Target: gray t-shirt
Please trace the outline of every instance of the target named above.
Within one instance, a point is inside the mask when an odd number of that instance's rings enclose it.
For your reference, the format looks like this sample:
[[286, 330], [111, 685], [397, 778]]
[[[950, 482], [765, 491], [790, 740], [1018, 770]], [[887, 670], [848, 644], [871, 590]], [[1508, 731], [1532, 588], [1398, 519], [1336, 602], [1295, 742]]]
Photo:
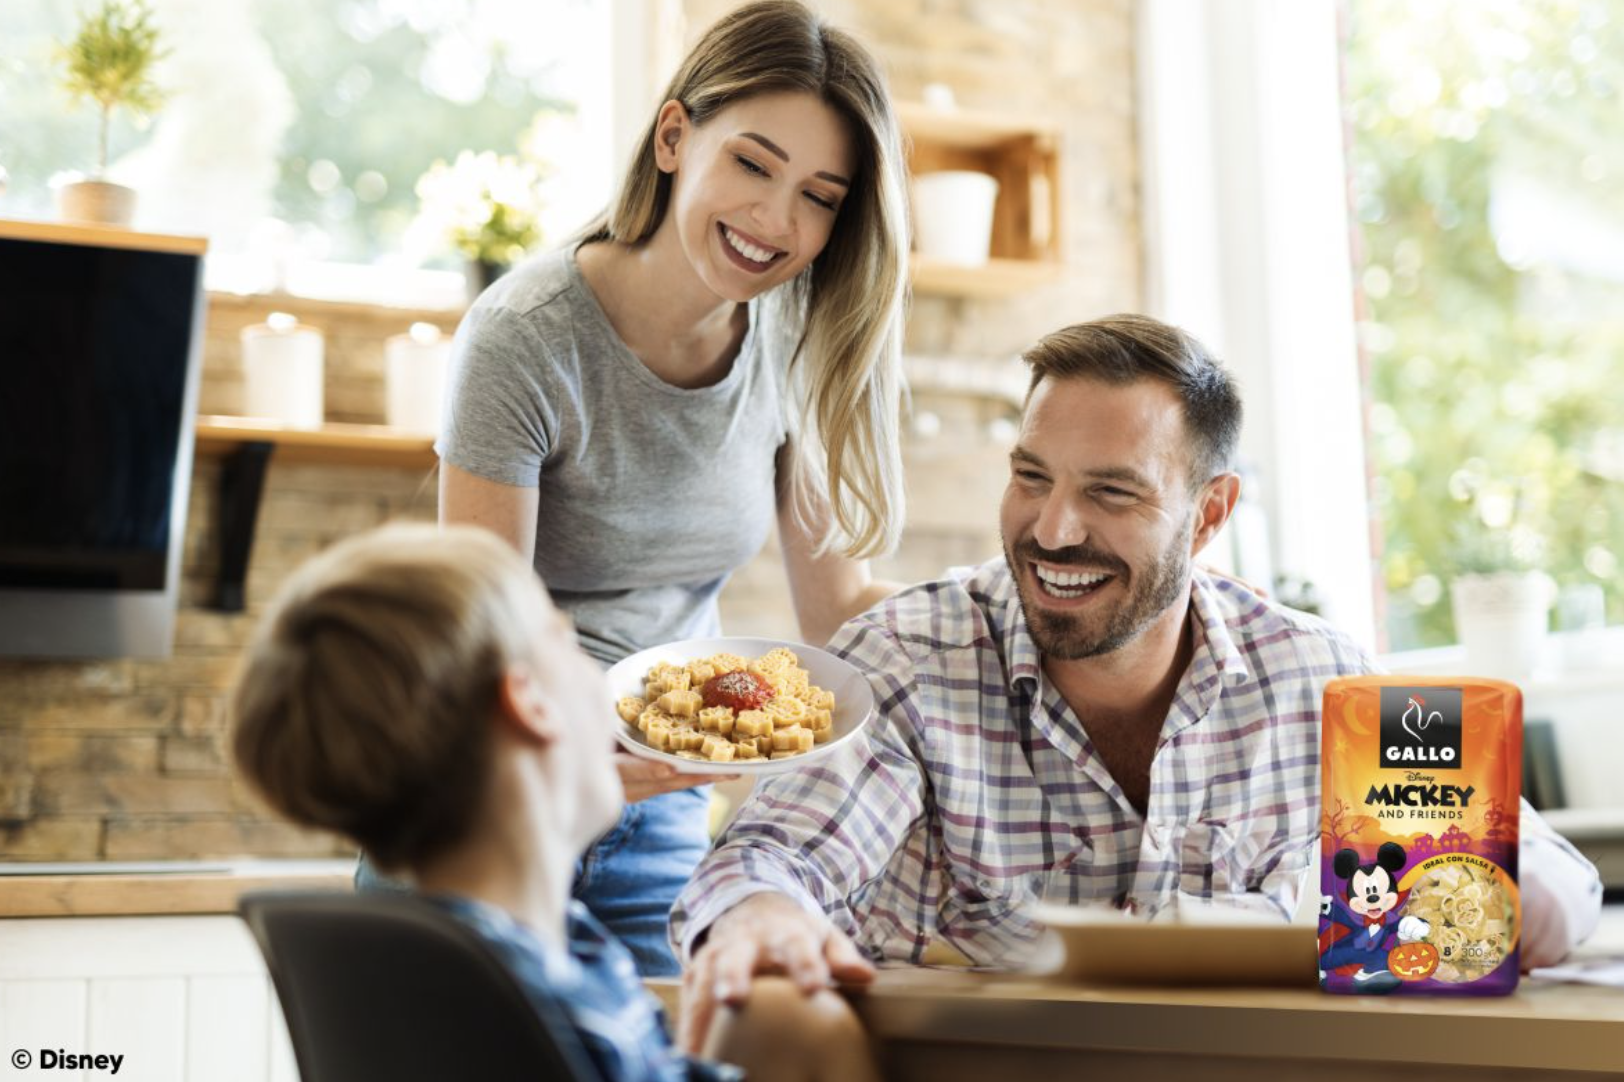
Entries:
[[606, 664], [651, 645], [720, 633], [716, 599], [729, 574], [761, 550], [775, 516], [775, 454], [787, 436], [783, 400], [787, 359], [783, 336], [761, 325], [765, 304], [750, 302], [750, 329], [726, 378], [711, 387], [684, 390], [667, 384], [648, 369], [618, 337], [578, 268], [572, 247], [533, 258], [498, 281], [466, 315], [455, 337], [444, 431], [435, 448], [444, 462], [494, 482], [540, 489], [534, 565], [559, 606], [574, 618], [583, 648]]

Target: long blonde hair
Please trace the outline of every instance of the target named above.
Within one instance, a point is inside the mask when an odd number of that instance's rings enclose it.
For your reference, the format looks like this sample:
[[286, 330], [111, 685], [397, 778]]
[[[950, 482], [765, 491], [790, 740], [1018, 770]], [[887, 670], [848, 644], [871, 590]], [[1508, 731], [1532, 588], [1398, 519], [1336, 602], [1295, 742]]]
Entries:
[[[713, 25], [684, 60], [661, 100], [681, 102], [696, 127], [733, 103], [762, 93], [796, 91], [813, 93], [845, 120], [857, 153], [858, 166], [825, 248], [805, 271], [779, 292], [780, 317], [802, 329], [791, 360], [792, 383], [800, 392], [790, 499], [801, 523], [823, 531], [819, 552], [838, 546], [851, 556], [868, 557], [894, 548], [905, 516], [898, 429], [903, 387], [900, 358], [907, 287], [907, 209], [902, 142], [883, 74], [875, 59], [851, 36], [829, 26], [797, 0], [765, 0], [739, 8]], [[605, 216], [588, 226], [579, 239], [640, 245], [653, 235], [666, 214], [673, 179], [655, 163], [656, 116], [643, 133], [617, 197]], [[816, 494], [826, 497], [834, 522], [815, 524]]]

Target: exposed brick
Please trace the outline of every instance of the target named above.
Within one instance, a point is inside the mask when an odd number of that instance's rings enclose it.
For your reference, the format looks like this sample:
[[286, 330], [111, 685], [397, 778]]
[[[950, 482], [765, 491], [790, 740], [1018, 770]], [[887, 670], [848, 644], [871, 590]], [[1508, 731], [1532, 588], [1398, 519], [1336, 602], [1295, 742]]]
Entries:
[[0, 689], [4, 689], [4, 698], [22, 697], [67, 696], [89, 694], [127, 693], [134, 690], [134, 664], [124, 660], [86, 662], [5, 660], [0, 662]]
[[283, 823], [243, 817], [201, 816], [178, 818], [140, 818], [110, 822], [106, 829], [105, 856], [108, 860], [220, 859], [242, 857], [323, 857], [351, 855], [355, 850], [354, 845], [329, 834], [303, 830]]
[[41, 775], [35, 781], [33, 805], [40, 814], [102, 814], [113, 818], [150, 813], [187, 814], [218, 812], [231, 806], [231, 786], [226, 778], [167, 777], [147, 775], [93, 774], [64, 773]]
[[183, 698], [177, 724], [180, 732], [187, 736], [200, 736], [224, 731], [227, 727], [226, 700], [223, 696], [198, 694], [188, 694]]
[[223, 739], [218, 735], [200, 737], [172, 736], [163, 738], [162, 751], [162, 770], [165, 775], [201, 775], [216, 776], [226, 774], [228, 767], [224, 754]]
[[35, 796], [36, 788], [34, 774], [22, 771], [12, 771], [0, 777], [0, 821], [26, 820], [34, 814], [36, 806]]
[[253, 627], [254, 619], [246, 615], [221, 613], [203, 609], [183, 609], [177, 615], [175, 647], [189, 654], [217, 651], [235, 652], [241, 649]]
[[99, 818], [76, 817], [72, 818], [43, 818], [21, 823], [0, 822], [0, 861], [12, 862], [33, 861], [82, 861], [98, 859], [101, 855], [102, 822]]
[[177, 655], [162, 661], [145, 661], [136, 663], [136, 686], [143, 688], [194, 688], [198, 687], [222, 689], [228, 686], [236, 671], [237, 659], [230, 655]]
[[56, 700], [9, 699], [0, 692], [0, 727], [17, 727], [29, 732], [160, 732], [170, 728], [177, 711], [178, 702], [175, 696], [156, 693], [125, 696], [68, 695]]
[[36, 773], [68, 772], [89, 773], [155, 773], [159, 765], [159, 737], [150, 735], [104, 736], [54, 732], [27, 736], [27, 758], [29, 767]]

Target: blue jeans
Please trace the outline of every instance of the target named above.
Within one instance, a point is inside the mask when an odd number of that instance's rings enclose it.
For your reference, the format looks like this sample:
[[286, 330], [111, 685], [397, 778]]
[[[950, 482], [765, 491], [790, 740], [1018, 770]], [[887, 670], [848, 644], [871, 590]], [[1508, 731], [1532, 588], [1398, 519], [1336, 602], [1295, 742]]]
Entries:
[[[667, 930], [671, 907], [709, 847], [707, 812], [710, 786], [664, 794], [625, 806], [620, 821], [592, 845], [577, 864], [572, 894], [631, 951], [641, 976], [670, 976], [680, 974], [680, 966], [668, 944]], [[379, 874], [363, 854], [354, 879], [360, 891], [406, 889], [404, 885]]]

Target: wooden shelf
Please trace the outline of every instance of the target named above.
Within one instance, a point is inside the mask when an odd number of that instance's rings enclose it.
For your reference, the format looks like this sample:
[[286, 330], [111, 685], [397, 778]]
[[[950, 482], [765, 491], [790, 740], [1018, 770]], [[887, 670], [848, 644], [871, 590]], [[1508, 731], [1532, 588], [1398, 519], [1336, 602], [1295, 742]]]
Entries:
[[69, 244], [193, 255], [204, 255], [208, 245], [207, 238], [191, 236], [146, 233], [114, 226], [79, 223], [0, 219], [0, 239], [31, 241], [46, 243]]
[[911, 261], [913, 288], [917, 293], [956, 296], [980, 299], [996, 299], [1010, 296], [1044, 286], [1057, 280], [1065, 273], [1062, 264], [1048, 261], [1005, 259], [992, 259], [982, 266], [966, 266], [923, 261], [916, 254]]
[[942, 110], [915, 103], [898, 103], [898, 117], [908, 141], [908, 167], [913, 175], [948, 170], [967, 170], [990, 175], [999, 183], [994, 209], [989, 262], [981, 267], [949, 266], [914, 260], [913, 285], [915, 293], [984, 298], [1003, 298], [1053, 282], [1061, 276], [1061, 202], [1059, 129], [1018, 116], [966, 110]]
[[275, 445], [277, 462], [319, 463], [424, 469], [432, 468], [437, 461], [431, 436], [378, 425], [330, 423], [319, 429], [299, 429], [256, 418], [214, 415], [198, 417], [196, 429], [196, 448], [198, 455], [226, 455], [249, 443], [270, 443]]
[[1008, 114], [958, 109], [945, 110], [914, 102], [899, 102], [896, 106], [898, 121], [914, 143], [979, 151], [995, 150], [1024, 140], [1038, 140], [1051, 150], [1058, 141], [1059, 128], [1032, 122], [1029, 118]]

